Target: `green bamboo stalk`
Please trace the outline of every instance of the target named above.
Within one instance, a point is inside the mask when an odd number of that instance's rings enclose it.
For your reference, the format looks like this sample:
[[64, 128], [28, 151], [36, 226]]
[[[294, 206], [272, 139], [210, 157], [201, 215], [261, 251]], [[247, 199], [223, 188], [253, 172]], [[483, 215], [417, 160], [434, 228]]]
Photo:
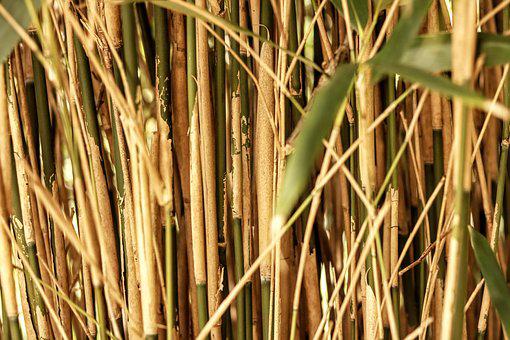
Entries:
[[[243, 219], [242, 198], [242, 172], [242, 148], [241, 125], [240, 68], [238, 62], [232, 57], [232, 62], [230, 66], [231, 102], [232, 121], [231, 146], [232, 168], [233, 177], [232, 182], [232, 205], [234, 248], [235, 272], [235, 280], [236, 284], [244, 274], [243, 242], [242, 237], [242, 223]], [[242, 340], [246, 339], [245, 301], [245, 288], [239, 294], [236, 299], [237, 307], [237, 338]], [[233, 25], [239, 26], [239, 17], [240, 11], [239, 4], [239, 0], [231, 0], [229, 9], [230, 21]], [[231, 45], [233, 54], [240, 55], [240, 47], [238, 42], [234, 40]]]
[[[78, 78], [82, 93], [82, 103], [85, 116], [87, 131], [93, 142], [98, 146], [100, 145], [97, 117], [89, 62], [82, 45], [75, 34], [74, 36], [74, 44], [75, 48], [78, 73]], [[94, 298], [96, 306], [96, 310], [99, 326], [99, 331], [100, 339], [106, 339], [106, 331], [107, 327], [106, 320], [106, 305], [104, 293], [104, 287], [101, 285], [94, 285]]]
[[85, 114], [87, 132], [89, 133], [96, 145], [100, 145], [100, 136], [97, 118], [97, 114], [94, 97], [94, 93], [89, 62], [86, 54], [81, 43], [75, 34], [74, 37], [74, 41], [78, 73], [78, 78], [80, 85], [82, 94], [83, 110]]
[[[159, 104], [159, 110], [162, 122], [167, 125], [161, 128], [161, 133], [168, 132], [168, 136], [161, 136], [162, 140], [167, 140], [171, 138], [172, 134], [172, 126], [170, 114], [170, 93], [169, 89], [170, 79], [170, 58], [167, 11], [159, 6], [154, 6], [154, 29], [156, 41], [156, 61], [157, 81], [156, 81]], [[165, 259], [167, 313], [166, 312], [167, 331], [167, 339], [173, 339], [176, 324], [175, 319], [177, 312], [177, 286], [176, 288], [177, 276], [176, 231], [173, 203], [172, 201], [165, 208]], [[172, 169], [161, 170], [166, 175], [172, 176]], [[164, 180], [168, 185], [172, 186], [173, 182], [172, 178], [168, 178]], [[160, 152], [167, 152], [171, 150], [163, 150], [168, 144], [162, 143]], [[173, 157], [170, 155], [164, 155], [165, 157]], [[168, 166], [166, 163], [161, 166]]]
[[[194, 129], [193, 119], [196, 119], [195, 115], [197, 114], [195, 111], [197, 104], [197, 82], [196, 84], [197, 74], [196, 47], [196, 23], [194, 18], [190, 16], [186, 16], [186, 23], [187, 59], [187, 78], [188, 100], [188, 112], [190, 119], [190, 130]], [[199, 329], [202, 329], [208, 320], [207, 291], [206, 282], [196, 278], [197, 299], [198, 303], [198, 319]], [[197, 258], [197, 254], [194, 254], [195, 258], [195, 267], [205, 265], [204, 258]], [[193, 211], [192, 214], [192, 237], [194, 240], [193, 227]], [[190, 145], [193, 144], [191, 133], [190, 134]], [[194, 0], [187, 0], [191, 3], [194, 3]], [[194, 160], [190, 159], [193, 167], [193, 161]], [[197, 264], [198, 261], [202, 262], [201, 264]], [[195, 275], [199, 274], [195, 270]], [[191, 188], [191, 192], [193, 193], [193, 188]], [[193, 157], [193, 152], [190, 153]]]
[[177, 313], [177, 295], [177, 263], [176, 226], [174, 221], [175, 217], [168, 213], [166, 223], [167, 227], [165, 231], [165, 273], [167, 308], [167, 312], [166, 316], [167, 320], [167, 339], [173, 339], [173, 331], [176, 327], [176, 323], [175, 321]]
[[[13, 231], [17, 242], [24, 256], [28, 258], [27, 246], [21, 224], [22, 217], [20, 200], [19, 195], [19, 189], [17, 177], [12, 175], [11, 179], [12, 201], [13, 208], [11, 218], [11, 227]], [[31, 327], [35, 329], [35, 301], [36, 299], [34, 286], [27, 269], [23, 268], [25, 282], [27, 289], [27, 295], [30, 313], [29, 317], [25, 315], [25, 320], [29, 319], [32, 323]], [[14, 174], [16, 170], [14, 156], [11, 154], [11, 169]]]
[[[32, 64], [34, 76], [34, 82], [35, 96], [37, 108], [37, 123], [43, 161], [41, 169], [43, 180], [47, 188], [51, 190], [54, 182], [55, 182], [55, 165], [52, 141], [52, 132], [47, 90], [45, 71], [42, 65], [33, 53], [32, 56]], [[38, 36], [34, 34], [31, 36], [35, 38]]]
[[[9, 111], [9, 117], [12, 140], [12, 174], [17, 174], [17, 176], [12, 176], [13, 188], [13, 229], [18, 232], [19, 238], [21, 239], [30, 265], [37, 278], [41, 279], [41, 274], [38, 259], [33, 227], [31, 205], [25, 200], [29, 200], [29, 195], [27, 183], [20, 183], [24, 178], [25, 171], [21, 164], [17, 163], [26, 158], [25, 146], [23, 146], [21, 121], [20, 121], [11, 64], [10, 67], [10, 80], [8, 83], [7, 92], [11, 107]], [[46, 306], [39, 293], [34, 287], [34, 284], [27, 272], [25, 276], [28, 287], [28, 295], [31, 315], [37, 334], [42, 332], [43, 336], [49, 328], [46, 317]], [[25, 186], [20, 188], [20, 184]], [[35, 313], [39, 309], [40, 313]]]
[[[34, 144], [34, 151], [36, 159], [39, 160], [41, 155], [40, 156], [39, 134], [38, 127], [37, 110], [35, 89], [34, 80], [32, 79], [27, 79], [24, 84], [25, 90], [25, 98], [27, 106], [28, 111], [31, 130], [31, 138]], [[39, 166], [39, 164], [36, 165]]]
[[[113, 282], [118, 283], [120, 279], [117, 245], [117, 241], [119, 238], [119, 232], [118, 228], [114, 228], [114, 223], [110, 203], [104, 170], [104, 166], [101, 155], [102, 151], [101, 134], [99, 130], [99, 125], [96, 107], [90, 67], [88, 58], [79, 39], [74, 35], [74, 43], [78, 74], [78, 79], [82, 94], [82, 100], [83, 110], [85, 114], [86, 130], [90, 144], [90, 152], [91, 176], [93, 181], [92, 188], [93, 196], [96, 201], [97, 210], [102, 222], [102, 228], [97, 230], [103, 234], [99, 238], [102, 255], [108, 253], [109, 256], [102, 256], [103, 260], [103, 270], [113, 278]], [[122, 325], [122, 314], [119, 305], [109, 299], [108, 304], [108, 308], [117, 325]], [[93, 203], [90, 207], [94, 207]]]
[[[252, 120], [250, 108], [250, 99], [255, 97], [250, 95], [250, 88], [248, 84], [248, 73], [239, 67], [240, 75], [241, 124], [241, 143], [242, 171], [243, 209], [242, 231], [243, 253], [244, 265], [243, 272], [249, 269], [253, 261], [252, 246], [253, 241], [252, 232], [253, 217], [252, 206], [252, 195], [251, 184], [253, 183], [252, 174]], [[251, 277], [244, 287], [245, 299], [245, 309], [246, 339], [251, 340], [253, 336], [253, 315], [252, 296], [253, 282]], [[239, 7], [240, 13], [239, 26], [248, 30], [248, 1], [244, 0], [239, 0]], [[240, 48], [241, 59], [244, 64], [252, 69], [246, 48]], [[249, 42], [246, 36], [241, 35], [241, 38], [248, 44]]]
[[[221, 296], [217, 293], [221, 288], [221, 277], [218, 273], [222, 270], [219, 261], [217, 220], [216, 191], [215, 155], [214, 124], [214, 115], [210, 71], [209, 54], [208, 31], [203, 21], [198, 21], [196, 26], [197, 60], [197, 80], [199, 87], [198, 106], [198, 110], [197, 114], [199, 122], [196, 127], [199, 129], [200, 137], [199, 143], [200, 147], [199, 153], [202, 161], [202, 174], [203, 188], [202, 195], [204, 211], [206, 256], [207, 278], [208, 307], [209, 317], [213, 316], [221, 301]], [[221, 337], [221, 323], [217, 323], [211, 332], [211, 337], [216, 338]], [[195, 5], [200, 8], [207, 10], [207, 4], [206, 0], [196, 0]]]
[[0, 298], [2, 302], [2, 339], [22, 340], [22, 337], [18, 319], [18, 317], [9, 317], [6, 310], [6, 306], [4, 298], [5, 297], [4, 293], [0, 288]]
[[[48, 101], [48, 97], [45, 71], [39, 60], [32, 53], [32, 63], [34, 78], [33, 82], [35, 94], [36, 114], [37, 123], [32, 126], [37, 126], [38, 138], [40, 144], [42, 160], [41, 173], [46, 188], [51, 192], [55, 193], [56, 188], [54, 186], [56, 178], [55, 162], [54, 151], [53, 151], [51, 119]], [[68, 294], [68, 289], [67, 268], [65, 263], [66, 259], [65, 249], [57, 245], [62, 245], [64, 241], [62, 233], [54, 227], [52, 218], [48, 216], [48, 228], [50, 232], [55, 262], [54, 269], [57, 275], [57, 279], [64, 294]], [[71, 334], [71, 317], [69, 305], [63, 299], [59, 297], [60, 316], [64, 327], [69, 337]], [[33, 32], [32, 37], [38, 42], [38, 35]]]
[[[225, 71], [226, 73], [225, 47], [219, 39], [214, 39], [214, 94], [215, 128], [215, 142], [216, 146], [215, 150], [216, 154], [215, 162], [216, 176], [216, 192], [217, 222], [220, 266], [224, 269], [224, 277], [228, 278], [226, 229], [227, 225], [225, 219], [226, 177], [226, 94]], [[227, 311], [223, 317], [222, 324], [222, 332], [223, 336], [233, 339], [232, 322], [231, 323], [230, 311]], [[212, 13], [218, 16], [224, 17], [224, 1], [219, 1], [218, 13]], [[216, 34], [220, 37], [224, 38], [224, 30], [217, 24], [214, 28]], [[228, 279], [223, 281], [224, 287], [223, 294], [230, 292]]]
[[136, 42], [137, 42], [136, 28], [136, 24], [133, 4], [123, 4], [121, 7], [123, 45], [123, 51], [124, 65], [126, 74], [128, 89], [125, 89], [125, 93], [129, 95], [134, 105], [137, 99], [136, 94], [138, 83], [138, 58]]
[[107, 326], [106, 316], [107, 312], [106, 309], [106, 305], [104, 293], [104, 290], [102, 286], [94, 286], [94, 295], [97, 317], [99, 325], [99, 339], [103, 340], [107, 340], [107, 331], [106, 324]]
[[[156, 54], [155, 40], [158, 37], [153, 37], [148, 13], [147, 6], [144, 2], [139, 2], [135, 4], [135, 10], [139, 25], [140, 29], [141, 39], [144, 54], [150, 78], [151, 84], [156, 85], [156, 72], [157, 67]], [[158, 8], [158, 6], [153, 6], [154, 9]], [[154, 36], [156, 36], [157, 32], [154, 32]], [[153, 16], [156, 15], [154, 10]], [[158, 29], [155, 25], [155, 30]]]
[[[247, 73], [240, 69], [240, 88], [241, 110], [241, 148], [242, 166], [243, 188], [243, 237], [242, 241], [243, 245], [243, 252], [244, 266], [243, 273], [251, 264], [252, 260], [251, 247], [252, 242], [251, 225], [252, 217], [251, 212], [252, 208], [251, 197], [251, 191], [250, 186], [252, 182], [252, 152], [251, 129], [250, 101]], [[252, 281], [250, 280], [245, 287], [245, 309], [246, 339], [251, 339], [253, 335], [252, 294]], [[245, 65], [249, 65], [248, 56], [241, 50], [241, 57]]]

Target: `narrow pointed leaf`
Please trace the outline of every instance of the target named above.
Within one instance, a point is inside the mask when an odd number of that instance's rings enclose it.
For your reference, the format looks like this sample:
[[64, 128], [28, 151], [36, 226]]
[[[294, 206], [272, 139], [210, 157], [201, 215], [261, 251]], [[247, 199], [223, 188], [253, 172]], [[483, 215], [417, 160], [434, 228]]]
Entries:
[[[437, 72], [447, 71], [451, 69], [451, 33], [438, 33], [432, 34], [422, 35], [416, 38], [413, 43], [407, 50], [403, 52], [400, 62], [405, 65], [418, 68], [432, 73]], [[510, 37], [491, 33], [478, 33], [477, 44], [478, 42], [477, 52], [478, 56], [483, 56], [485, 65], [489, 67], [505, 64], [510, 62]]]
[[482, 95], [477, 92], [466, 87], [455, 84], [449, 79], [441, 76], [433, 75], [416, 67], [412, 67], [398, 63], [388, 61], [384, 62], [373, 60], [368, 63], [372, 67], [374, 71], [389, 75], [393, 74], [397, 74], [408, 81], [419, 84], [427, 88], [438, 92], [446, 96], [461, 98], [466, 105], [486, 111], [491, 111], [497, 117], [507, 121], [510, 117], [510, 112], [504, 105], [497, 103], [493, 103]]
[[341, 105], [345, 102], [353, 81], [356, 69], [356, 65], [352, 64], [343, 64], [338, 67], [333, 77], [316, 92], [309, 107], [308, 113], [304, 120], [302, 130], [296, 140], [294, 151], [289, 158], [287, 164], [283, 182], [282, 189], [279, 193], [277, 205], [277, 214], [286, 215], [290, 212], [302, 193], [308, 183], [315, 159], [321, 149], [323, 140], [331, 129]]
[[478, 264], [486, 283], [492, 303], [495, 308], [506, 334], [510, 334], [510, 290], [507, 285], [505, 278], [494, 254], [486, 238], [477, 231], [470, 227], [469, 229], [472, 247]]
[[[358, 30], [362, 30], [365, 26], [368, 20], [368, 0], [347, 0], [347, 6], [349, 11], [349, 15], [352, 22], [356, 24], [352, 27]], [[340, 11], [343, 15], [343, 10], [341, 0], [331, 0], [336, 9]]]
[[[377, 5], [378, 1], [382, 2], [381, 3], [381, 8], [387, 8], [391, 6], [394, 2], [395, 0], [372, 0], [374, 8]], [[402, 6], [403, 6], [413, 1], [414, 0], [400, 0], [399, 4], [397, 5]]]
[[[412, 45], [414, 40], [418, 33], [424, 18], [427, 13], [431, 0], [416, 0], [403, 7], [403, 13], [391, 36], [382, 49], [374, 58], [375, 59], [385, 61], [399, 61], [404, 51], [405, 51]], [[376, 71], [374, 74], [374, 79], [378, 79], [380, 75]]]

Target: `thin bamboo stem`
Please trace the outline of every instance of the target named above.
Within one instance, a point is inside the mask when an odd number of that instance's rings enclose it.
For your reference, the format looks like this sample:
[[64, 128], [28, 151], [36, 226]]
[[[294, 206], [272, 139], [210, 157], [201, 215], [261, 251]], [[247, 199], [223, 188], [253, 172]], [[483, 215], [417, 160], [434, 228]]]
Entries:
[[[463, 326], [464, 312], [464, 305], [466, 297], [467, 245], [467, 226], [469, 222], [469, 194], [471, 189], [470, 162], [471, 147], [470, 136], [472, 125], [468, 110], [459, 99], [454, 99], [454, 120], [455, 154], [454, 158], [455, 196], [454, 219], [448, 252], [448, 262], [445, 285], [445, 296], [444, 300], [441, 338], [461, 338]], [[459, 84], [470, 83], [473, 72], [476, 37], [476, 4], [468, 1], [458, 0], [454, 2], [454, 20], [455, 24], [452, 37], [452, 75], [453, 81]]]

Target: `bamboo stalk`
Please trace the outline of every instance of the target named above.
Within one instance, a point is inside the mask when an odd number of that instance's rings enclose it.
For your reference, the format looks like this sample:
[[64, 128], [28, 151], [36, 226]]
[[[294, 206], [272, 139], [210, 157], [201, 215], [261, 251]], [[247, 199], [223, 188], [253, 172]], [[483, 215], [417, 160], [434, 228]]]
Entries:
[[[12, 106], [9, 112], [10, 129], [12, 134], [12, 148], [16, 169], [16, 180], [18, 184], [21, 211], [22, 225], [16, 227], [22, 227], [26, 248], [32, 269], [38, 278], [42, 278], [37, 257], [36, 238], [33, 221], [33, 200], [30, 194], [26, 173], [22, 167], [22, 163], [28, 160], [25, 150], [23, 140], [23, 134], [14, 91], [15, 90], [14, 81], [11, 67], [10, 74], [11, 101]], [[37, 326], [36, 331], [43, 336], [49, 336], [50, 329], [46, 315], [46, 309], [40, 295], [34, 290], [34, 309], [32, 312]]]
[[[272, 198], [273, 186], [272, 182], [274, 161], [273, 162], [274, 142], [274, 138], [271, 126], [270, 121], [274, 115], [274, 106], [273, 81], [261, 67], [259, 77], [260, 92], [258, 95], [254, 142], [254, 166], [257, 197], [262, 198], [257, 201], [258, 219], [259, 249], [265, 249], [271, 242], [271, 230], [270, 225], [273, 212], [273, 205]], [[271, 262], [269, 258], [266, 258], [260, 268], [260, 274], [262, 289], [262, 314], [263, 338], [267, 339], [269, 335], [269, 288], [271, 280]], [[261, 51], [261, 59], [271, 70], [273, 67], [273, 49], [267, 44], [262, 42]]]
[[[507, 163], [508, 159], [508, 152], [509, 146], [508, 142], [509, 134], [509, 122], [504, 122], [502, 126], [501, 139], [501, 146], [499, 158], [499, 167], [497, 180], [496, 195], [492, 223], [492, 229], [489, 238], [490, 247], [495, 251], [497, 246], [499, 237], [498, 236], [501, 226], [502, 208], [504, 192], [505, 188]], [[486, 285], [483, 290], [482, 303], [478, 323], [477, 332], [479, 338], [485, 336], [486, 332], [490, 303], [489, 293]], [[504, 29], [507, 29], [509, 25], [509, 14], [508, 9], [505, 9], [503, 13], [503, 25]], [[505, 79], [504, 98], [505, 104], [508, 104], [510, 100], [508, 89], [508, 78]]]
[[[250, 106], [251, 102], [248, 81], [248, 73], [240, 71], [240, 85], [241, 117], [241, 148], [242, 170], [242, 193], [243, 197], [242, 204], [242, 222], [243, 264], [243, 274], [251, 266], [253, 254], [253, 239], [252, 192], [251, 188], [252, 184], [252, 120]], [[245, 288], [245, 318], [246, 338], [250, 340], [254, 337], [253, 332], [253, 303], [252, 299], [253, 287], [253, 282], [248, 282]], [[248, 28], [248, 16], [247, 1], [241, 0], [239, 5], [240, 13], [240, 27]], [[248, 52], [244, 47], [240, 48], [241, 58], [245, 65], [249, 65]], [[241, 35], [241, 39], [248, 43], [246, 36]]]
[[126, 76], [129, 89], [125, 89], [125, 91], [128, 102], [131, 101], [132, 105], [135, 105], [137, 100], [138, 72], [137, 68], [138, 62], [138, 57], [136, 43], [136, 30], [134, 10], [133, 4], [125, 4], [121, 6], [122, 29], [123, 45], [123, 54]]
[[[83, 110], [85, 114], [87, 132], [91, 166], [91, 170], [94, 184], [93, 191], [93, 199], [97, 200], [97, 204], [99, 208], [99, 216], [102, 222], [102, 226], [98, 229], [98, 233], [102, 234], [99, 238], [101, 248], [103, 263], [103, 269], [107, 275], [111, 276], [113, 282], [120, 282], [120, 277], [116, 241], [116, 237], [113, 224], [113, 220], [105, 176], [101, 159], [100, 138], [100, 134], [97, 119], [97, 114], [91, 77], [90, 68], [87, 57], [80, 42], [75, 38], [75, 43], [78, 77], [82, 92], [82, 96]], [[108, 301], [109, 308], [111, 308], [114, 319], [117, 320], [121, 318], [120, 306], [112, 301]]]
[[[32, 53], [32, 64], [34, 75], [34, 83], [37, 117], [37, 123], [41, 148], [42, 160], [41, 173], [46, 187], [56, 195], [57, 188], [55, 183], [56, 177], [55, 164], [53, 148], [50, 113], [48, 103], [46, 79], [44, 68]], [[68, 284], [68, 272], [66, 264], [66, 255], [64, 249], [64, 241], [63, 234], [53, 226], [53, 221], [50, 217], [48, 220], [48, 227], [51, 233], [51, 237], [54, 241], [53, 253], [55, 261], [55, 269], [58, 283], [65, 295], [69, 295]], [[58, 301], [62, 323], [68, 337], [71, 333], [71, 320], [70, 309], [68, 305], [63, 299], [59, 298]]]
[[[200, 130], [200, 154], [202, 162], [202, 170], [203, 192], [207, 264], [207, 291], [209, 318], [213, 315], [221, 300], [220, 274], [221, 270], [219, 263], [217, 217], [217, 211], [215, 195], [216, 189], [216, 181], [214, 161], [215, 157], [214, 132], [213, 119], [213, 106], [211, 94], [211, 81], [210, 83], [208, 36], [207, 31], [202, 21], [198, 21], [196, 30], [197, 34], [197, 70], [198, 92], [198, 115]], [[212, 333], [213, 340], [221, 338], [221, 325], [217, 324]], [[205, 0], [196, 0], [195, 3], [198, 7], [206, 8]]]
[[[229, 270], [227, 262], [227, 226], [226, 219], [227, 213], [226, 200], [227, 194], [226, 190], [227, 182], [227, 141], [226, 137], [227, 133], [226, 128], [226, 67], [225, 48], [220, 39], [214, 39], [214, 85], [213, 92], [215, 119], [215, 140], [216, 146], [215, 150], [216, 190], [217, 221], [219, 252], [219, 259], [220, 265], [223, 269], [223, 277], [229, 278]], [[222, 325], [222, 333], [224, 337], [233, 337], [230, 316], [230, 312], [227, 312]], [[224, 1], [219, 1], [216, 5], [211, 7], [213, 14], [220, 17], [224, 17], [226, 12]], [[220, 25], [215, 25], [214, 30], [217, 35], [223, 38], [224, 32]], [[224, 292], [229, 292], [229, 279], [223, 280], [224, 290], [221, 297], [223, 299]]]
[[[243, 172], [241, 119], [242, 113], [242, 106], [240, 92], [241, 83], [240, 82], [241, 73], [238, 62], [234, 59], [230, 67], [231, 101], [231, 142], [230, 146], [232, 175], [232, 200], [231, 204], [233, 224], [232, 224], [234, 243], [235, 277], [236, 284], [244, 274], [243, 241]], [[244, 288], [237, 297], [237, 339], [246, 339], [246, 322], [245, 297], [246, 291]], [[230, 21], [235, 25], [239, 25], [240, 9], [238, 0], [231, 1], [230, 16]], [[232, 54], [240, 55], [240, 49], [239, 44], [235, 40], [232, 44]]]
[[[457, 338], [461, 336], [463, 325], [463, 309], [466, 296], [467, 242], [467, 227], [469, 215], [469, 195], [471, 187], [469, 157], [471, 153], [470, 132], [472, 128], [471, 121], [468, 117], [469, 112], [460, 99], [454, 99], [454, 130], [456, 152], [454, 157], [455, 197], [455, 205], [454, 212], [456, 216], [453, 228], [448, 251], [448, 262], [445, 285], [445, 293], [442, 324], [442, 338]], [[476, 41], [476, 5], [468, 1], [456, 0], [454, 4], [454, 20], [455, 24], [452, 37], [452, 75], [453, 81], [459, 84], [469, 83], [473, 74], [475, 45]]]
[[[160, 144], [159, 148], [160, 152], [160, 171], [163, 175], [165, 185], [168, 190], [172, 191], [173, 184], [172, 139], [172, 130], [170, 112], [170, 92], [169, 88], [170, 80], [170, 58], [167, 11], [155, 5], [154, 10], [154, 19], [156, 42], [157, 97], [159, 102], [159, 112], [158, 125], [160, 132]], [[172, 193], [172, 198], [164, 209], [165, 223], [166, 228], [165, 233], [166, 293], [166, 300], [167, 338], [173, 339], [175, 335], [175, 321], [177, 302], [177, 288], [175, 284], [177, 277], [176, 234], [173, 197]]]
[[148, 14], [147, 5], [144, 3], [137, 3], [133, 5], [136, 14], [137, 20], [140, 30], [141, 39], [143, 47], [143, 51], [145, 56], [145, 61], [147, 65], [150, 80], [152, 85], [156, 83], [156, 70], [157, 66], [155, 46], [155, 42], [151, 31], [151, 27]]
[[[190, 53], [195, 50], [186, 46], [185, 24], [183, 15], [177, 13], [173, 13], [172, 18], [172, 28], [170, 32], [173, 46], [171, 84], [172, 95], [171, 99], [173, 112], [172, 117], [173, 131], [177, 165], [179, 172], [182, 201], [184, 208], [184, 223], [181, 223], [181, 232], [186, 238], [187, 249], [189, 282], [194, 283], [190, 285], [191, 305], [191, 317], [193, 324], [193, 332], [190, 334], [198, 334], [198, 317], [197, 298], [193, 266], [193, 258], [191, 242], [190, 185], [190, 164], [188, 130], [190, 113], [188, 114], [187, 100], [188, 100], [186, 69], [186, 53], [188, 49]], [[186, 325], [184, 318], [179, 317], [179, 321]], [[186, 327], [180, 327], [180, 330], [186, 334]], [[191, 24], [193, 19], [187, 19]]]
[[[0, 232], [0, 257], [1, 261], [0, 266], [0, 285], [2, 296], [2, 305], [3, 315], [7, 316], [3, 320], [3, 335], [12, 339], [17, 340], [22, 339], [18, 318], [18, 305], [16, 299], [16, 288], [13, 274], [12, 253], [10, 241], [8, 236], [3, 229]], [[0, 187], [0, 219], [7, 224], [9, 215], [7, 202], [5, 193], [6, 189], [3, 178], [3, 173], [10, 173], [4, 168], [5, 164], [1, 164], [1, 168], [0, 177], [2, 185]], [[3, 98], [0, 104], [0, 109], [4, 118], [8, 114], [5, 67], [0, 67], [0, 98]]]

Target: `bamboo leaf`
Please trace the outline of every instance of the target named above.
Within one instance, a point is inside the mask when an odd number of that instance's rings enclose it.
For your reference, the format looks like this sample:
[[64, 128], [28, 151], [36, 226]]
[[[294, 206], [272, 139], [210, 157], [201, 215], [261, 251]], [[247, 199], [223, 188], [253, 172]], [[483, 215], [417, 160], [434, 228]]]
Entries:
[[[347, 0], [347, 5], [349, 12], [350, 18], [357, 24], [353, 26], [359, 31], [365, 27], [368, 20], [368, 0]], [[336, 9], [343, 13], [343, 10], [341, 0], [331, 0]]]
[[309, 107], [308, 114], [304, 119], [302, 130], [296, 140], [295, 149], [288, 161], [285, 173], [282, 187], [277, 204], [277, 214], [287, 215], [299, 198], [308, 182], [313, 165], [316, 157], [321, 148], [323, 138], [327, 137], [327, 134], [330, 130], [341, 106], [345, 101], [351, 87], [357, 66], [353, 64], [343, 64], [338, 67], [333, 77], [316, 92]]
[[[409, 48], [403, 52], [400, 62], [405, 65], [415, 67], [430, 72], [439, 72], [451, 70], [451, 33], [439, 33], [437, 34], [428, 34], [417, 37]], [[485, 58], [484, 62], [486, 66], [490, 67], [508, 63], [510, 62], [510, 37], [502, 35], [487, 33], [478, 33], [477, 45], [477, 54]]]
[[[372, 0], [374, 6], [376, 5], [378, 1], [381, 1], [381, 8], [387, 8], [391, 6], [395, 0]], [[403, 6], [413, 1], [414, 0], [400, 0], [399, 5], [399, 6]]]
[[[349, 10], [350, 18], [357, 24], [352, 27], [358, 31], [362, 30], [366, 25], [368, 21], [369, 14], [368, 9], [368, 1], [364, 0], [347, 0], [347, 5]], [[378, 6], [382, 9], [390, 7], [395, 0], [372, 0], [372, 8], [376, 8]], [[343, 15], [343, 10], [341, 0], [331, 0], [336, 9]], [[400, 0], [399, 6], [404, 6], [412, 2], [414, 0]]]
[[457, 85], [447, 78], [440, 76], [433, 75], [418, 68], [405, 65], [395, 62], [388, 61], [383, 62], [379, 60], [373, 59], [367, 63], [376, 71], [387, 75], [396, 74], [411, 82], [416, 83], [449, 97], [456, 97], [461, 98], [466, 105], [486, 111], [491, 111], [496, 116], [501, 119], [506, 120], [510, 119], [510, 111], [503, 105], [496, 102], [493, 103], [482, 95], [475, 91], [463, 86]]
[[495, 308], [506, 334], [510, 334], [510, 290], [507, 285], [505, 278], [497, 261], [496, 257], [491, 248], [486, 238], [477, 231], [470, 227], [469, 229], [471, 242], [478, 265], [481, 270], [487, 286], [491, 300]]
[[[418, 68], [432, 73], [437, 72], [446, 71], [451, 69], [451, 33], [439, 33], [437, 34], [432, 34], [422, 35], [416, 38], [411, 46], [407, 50], [403, 52], [400, 62], [405, 65]], [[421, 53], [427, 53], [427, 55], [421, 55]]]
[[[373, 59], [384, 61], [399, 61], [404, 51], [405, 51], [412, 45], [415, 38], [418, 33], [424, 17], [427, 13], [431, 0], [415, 0], [403, 8], [403, 14], [393, 32], [391, 36], [382, 49]], [[378, 79], [380, 76], [376, 71], [374, 74], [374, 79]]]
[[[20, 37], [8, 22], [4, 16], [0, 15], [0, 41], [2, 42], [0, 45], [0, 62], [3, 63], [20, 39]], [[29, 25], [31, 21], [31, 17], [29, 8], [24, 0], [0, 0], [0, 3], [4, 8], [13, 18], [18, 24], [26, 29]], [[41, 5], [41, 0], [33, 0], [33, 6], [37, 11]]]

